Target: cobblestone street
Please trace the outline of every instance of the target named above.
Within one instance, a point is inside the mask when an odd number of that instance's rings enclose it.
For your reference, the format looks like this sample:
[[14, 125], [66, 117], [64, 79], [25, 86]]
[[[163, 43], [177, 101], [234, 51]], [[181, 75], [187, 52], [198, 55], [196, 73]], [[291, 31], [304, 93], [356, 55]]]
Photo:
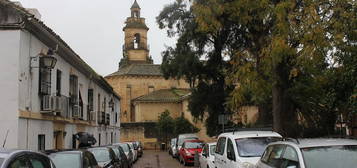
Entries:
[[[145, 150], [144, 153], [144, 155], [134, 164], [133, 168], [185, 168], [185, 166], [181, 165], [177, 160], [171, 157], [168, 153], [169, 152], [155, 151], [151, 150], [149, 151]], [[193, 165], [191, 166], [187, 166], [193, 168], [194, 168]]]

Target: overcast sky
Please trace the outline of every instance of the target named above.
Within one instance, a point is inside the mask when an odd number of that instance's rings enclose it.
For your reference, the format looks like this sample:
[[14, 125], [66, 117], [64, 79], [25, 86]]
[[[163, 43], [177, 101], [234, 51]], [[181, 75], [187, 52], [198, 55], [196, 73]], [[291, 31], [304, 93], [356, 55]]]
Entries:
[[[130, 14], [130, 8], [134, 0], [62, 0], [58, 1], [52, 0], [17, 0], [26, 8], [37, 8], [40, 12], [42, 16], [42, 21], [51, 28], [85, 61], [98, 73], [104, 76], [117, 71], [119, 62], [122, 57], [122, 46], [124, 42], [124, 34], [122, 30], [125, 20]], [[141, 8], [141, 16], [146, 18], [146, 24], [150, 29], [148, 33], [148, 41], [151, 50], [149, 55], [152, 55], [155, 64], [160, 64], [162, 61], [161, 52], [165, 49], [165, 45], [170, 46], [174, 45], [174, 40], [167, 37], [165, 30], [160, 30], [157, 25], [155, 19], [166, 4], [167, 5], [175, 0], [137, 0]]]

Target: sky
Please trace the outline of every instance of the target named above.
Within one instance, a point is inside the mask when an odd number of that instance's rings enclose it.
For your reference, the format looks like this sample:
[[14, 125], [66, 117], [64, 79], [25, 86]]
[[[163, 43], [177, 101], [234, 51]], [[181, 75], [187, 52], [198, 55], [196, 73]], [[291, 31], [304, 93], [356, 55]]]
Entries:
[[[124, 43], [124, 32], [122, 31], [126, 18], [130, 16], [130, 8], [135, 0], [17, 0], [26, 8], [37, 8], [41, 14], [41, 20], [62, 38], [76, 53], [100, 75], [105, 76], [118, 70], [118, 64], [122, 56], [122, 46]], [[162, 60], [161, 52], [165, 50], [165, 46], [171, 46], [175, 44], [175, 40], [167, 37], [166, 30], [160, 30], [155, 19], [166, 4], [171, 4], [175, 0], [137, 0], [141, 8], [141, 17], [146, 18], [146, 24], [150, 29], [148, 33], [148, 43], [150, 46], [150, 54], [153, 58], [155, 64], [161, 64]]]

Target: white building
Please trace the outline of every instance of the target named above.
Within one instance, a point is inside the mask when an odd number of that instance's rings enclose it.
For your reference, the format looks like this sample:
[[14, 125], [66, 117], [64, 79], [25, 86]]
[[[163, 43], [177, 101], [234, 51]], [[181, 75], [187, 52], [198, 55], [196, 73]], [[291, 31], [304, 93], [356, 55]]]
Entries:
[[[6, 0], [0, 0], [0, 116], [0, 140], [1, 148], [6, 138], [5, 148], [21, 148], [35, 150], [64, 149], [75, 148], [78, 144], [73, 135], [79, 132], [87, 132], [94, 135], [97, 141], [97, 145], [104, 145], [119, 141], [120, 114], [119, 105], [120, 98], [106, 81], [93, 70], [57, 35], [48, 27], [39, 20], [40, 14], [32, 15], [31, 11]], [[57, 61], [53, 69], [45, 68], [43, 62], [46, 55], [51, 55], [51, 48], [55, 51], [53, 56]]]

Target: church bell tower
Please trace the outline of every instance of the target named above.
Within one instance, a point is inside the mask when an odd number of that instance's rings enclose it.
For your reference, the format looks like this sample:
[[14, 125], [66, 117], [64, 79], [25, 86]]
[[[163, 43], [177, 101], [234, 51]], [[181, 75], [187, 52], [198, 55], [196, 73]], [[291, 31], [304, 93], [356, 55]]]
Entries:
[[125, 43], [123, 46], [123, 57], [120, 62], [119, 64], [119, 68], [132, 64], [153, 64], [153, 60], [152, 59], [149, 55], [149, 47], [147, 43], [147, 33], [149, 29], [146, 25], [145, 23], [145, 19], [140, 16], [141, 9], [139, 5], [136, 0], [135, 0], [133, 4], [130, 9], [131, 9], [131, 16], [127, 18], [126, 22], [124, 23], [126, 24], [123, 30], [125, 34]]

